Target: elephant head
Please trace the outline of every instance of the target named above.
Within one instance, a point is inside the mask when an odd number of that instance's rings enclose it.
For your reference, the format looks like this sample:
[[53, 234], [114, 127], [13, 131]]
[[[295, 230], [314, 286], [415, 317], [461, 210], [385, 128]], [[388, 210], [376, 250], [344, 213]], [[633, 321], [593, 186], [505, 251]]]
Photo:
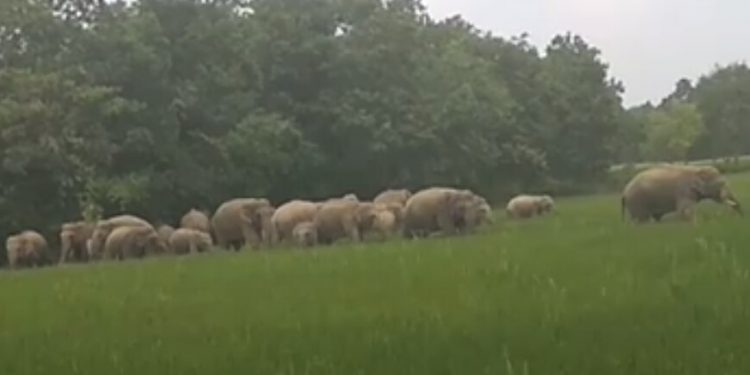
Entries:
[[355, 216], [360, 232], [363, 233], [370, 230], [375, 222], [378, 214], [378, 208], [375, 204], [368, 202], [363, 203], [358, 204], [355, 212]]
[[243, 235], [247, 244], [251, 245], [253, 248], [257, 248], [261, 241], [268, 243], [271, 241], [273, 234], [273, 224], [271, 219], [275, 210], [267, 199], [252, 199], [242, 205], [240, 212], [240, 217]]
[[551, 196], [547, 195], [543, 195], [538, 198], [538, 214], [550, 213], [554, 211], [555, 210], [555, 206], [554, 201]]
[[710, 199], [719, 203], [725, 204], [733, 209], [737, 213], [742, 215], [743, 211], [740, 204], [735, 197], [726, 180], [715, 167], [709, 166], [704, 167], [697, 167], [693, 169], [696, 177], [691, 188], [697, 199], [697, 200]]

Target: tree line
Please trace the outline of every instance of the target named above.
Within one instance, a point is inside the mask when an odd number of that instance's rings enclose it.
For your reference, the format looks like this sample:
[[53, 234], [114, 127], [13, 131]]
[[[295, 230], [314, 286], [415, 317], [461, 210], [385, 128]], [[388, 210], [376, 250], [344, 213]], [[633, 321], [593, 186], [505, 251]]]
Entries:
[[[130, 212], [156, 222], [169, 222], [191, 208], [211, 209], [233, 197], [266, 197], [276, 204], [292, 198], [319, 199], [351, 193], [367, 198], [388, 187], [416, 189], [431, 185], [462, 186], [496, 200], [520, 192], [569, 192], [602, 180], [613, 163], [647, 157], [646, 145], [672, 141], [670, 135], [690, 128], [690, 153], [714, 155], [726, 140], [734, 142], [728, 152], [745, 152], [748, 137], [738, 137], [747, 103], [737, 89], [750, 90], [743, 65], [724, 69], [679, 92], [657, 108], [625, 111], [622, 104], [623, 85], [611, 78], [598, 50], [573, 33], [555, 36], [541, 52], [523, 36], [504, 38], [482, 31], [458, 16], [438, 21], [430, 17], [419, 0], [143, 0], [135, 1], [75, 0], [3, 0], [0, 9], [0, 235], [30, 228], [53, 234], [62, 222]], [[651, 134], [651, 124], [658, 124], [663, 134]]]
[[744, 62], [717, 67], [711, 72], [694, 81], [686, 78], [680, 79], [676, 84], [673, 92], [656, 105], [649, 102], [627, 110], [621, 131], [623, 139], [629, 140], [629, 145], [623, 145], [621, 149], [621, 161], [629, 162], [638, 161], [658, 161], [675, 162], [700, 159], [735, 159], [739, 156], [750, 154], [750, 69]]

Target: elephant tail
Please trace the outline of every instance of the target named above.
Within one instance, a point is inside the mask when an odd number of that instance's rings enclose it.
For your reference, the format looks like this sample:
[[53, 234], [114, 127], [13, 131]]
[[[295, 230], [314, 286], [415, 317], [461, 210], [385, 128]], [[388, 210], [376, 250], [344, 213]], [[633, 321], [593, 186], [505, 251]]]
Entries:
[[624, 222], [625, 218], [625, 198], [623, 195], [621, 198], [621, 206], [620, 204], [621, 212], [621, 218]]

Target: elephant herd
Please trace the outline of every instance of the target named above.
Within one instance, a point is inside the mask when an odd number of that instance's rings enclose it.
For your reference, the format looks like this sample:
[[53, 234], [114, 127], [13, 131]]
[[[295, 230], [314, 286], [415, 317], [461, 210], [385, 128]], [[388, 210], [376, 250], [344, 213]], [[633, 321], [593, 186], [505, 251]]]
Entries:
[[[432, 187], [413, 193], [405, 189], [390, 189], [382, 192], [368, 202], [361, 201], [353, 194], [321, 201], [292, 200], [275, 208], [266, 198], [237, 198], [222, 203], [212, 215], [195, 209], [190, 210], [182, 216], [176, 229], [167, 225], [155, 226], [143, 219], [132, 215], [120, 215], [93, 222], [80, 221], [63, 224], [60, 229], [61, 249], [59, 263], [71, 261], [84, 262], [138, 258], [151, 255], [184, 254], [205, 252], [215, 248], [238, 250], [246, 246], [254, 249], [275, 247], [284, 244], [291, 244], [302, 247], [331, 244], [343, 239], [359, 242], [368, 239], [383, 240], [393, 236], [424, 237], [440, 234], [448, 235], [471, 232], [482, 224], [492, 222], [491, 209], [485, 198], [469, 190], [443, 187]], [[8, 237], [6, 247], [10, 268], [39, 266], [51, 262], [48, 244], [38, 232], [28, 230]]]
[[[241, 198], [229, 200], [220, 205], [211, 216], [193, 208], [181, 217], [178, 229], [165, 225], [155, 227], [144, 219], [130, 215], [119, 215], [93, 223], [82, 221], [62, 224], [60, 232], [61, 249], [59, 263], [135, 258], [161, 254], [189, 254], [209, 251], [215, 247], [238, 250], [245, 246], [257, 249], [262, 247], [271, 248], [285, 243], [303, 247], [331, 244], [342, 239], [359, 242], [368, 238], [383, 239], [401, 235], [412, 238], [469, 233], [481, 225], [492, 222], [492, 210], [486, 199], [470, 190], [444, 187], [432, 187], [413, 193], [405, 189], [388, 189], [367, 202], [361, 201], [353, 194], [321, 201], [292, 200], [274, 208], [266, 198]], [[685, 220], [694, 220], [694, 205], [703, 200], [711, 200], [727, 205], [742, 215], [741, 207], [721, 173], [715, 167], [664, 165], [650, 168], [637, 174], [623, 189], [620, 204], [623, 217], [628, 213], [634, 222], [660, 221], [666, 214], [675, 213]], [[51, 263], [47, 241], [38, 232], [27, 230], [7, 238], [6, 247], [10, 268], [29, 267]], [[555, 211], [555, 201], [548, 195], [519, 195], [509, 201], [505, 209], [510, 219], [526, 219]]]

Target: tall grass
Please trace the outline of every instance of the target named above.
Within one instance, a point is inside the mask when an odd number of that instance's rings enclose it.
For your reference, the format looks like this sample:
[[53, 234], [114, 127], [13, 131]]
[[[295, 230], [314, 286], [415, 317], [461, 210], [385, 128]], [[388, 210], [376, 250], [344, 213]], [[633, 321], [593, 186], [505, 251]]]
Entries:
[[[501, 220], [493, 227], [471, 237], [339, 246], [309, 251], [219, 253], [199, 256], [0, 273], [0, 374], [565, 374], [750, 374], [750, 265], [748, 221], [709, 203], [701, 206], [699, 226], [670, 221], [659, 225], [634, 226], [621, 221], [617, 196], [594, 196], [560, 201], [558, 215], [516, 224]], [[750, 197], [750, 175], [737, 175], [732, 181], [738, 196]]]

